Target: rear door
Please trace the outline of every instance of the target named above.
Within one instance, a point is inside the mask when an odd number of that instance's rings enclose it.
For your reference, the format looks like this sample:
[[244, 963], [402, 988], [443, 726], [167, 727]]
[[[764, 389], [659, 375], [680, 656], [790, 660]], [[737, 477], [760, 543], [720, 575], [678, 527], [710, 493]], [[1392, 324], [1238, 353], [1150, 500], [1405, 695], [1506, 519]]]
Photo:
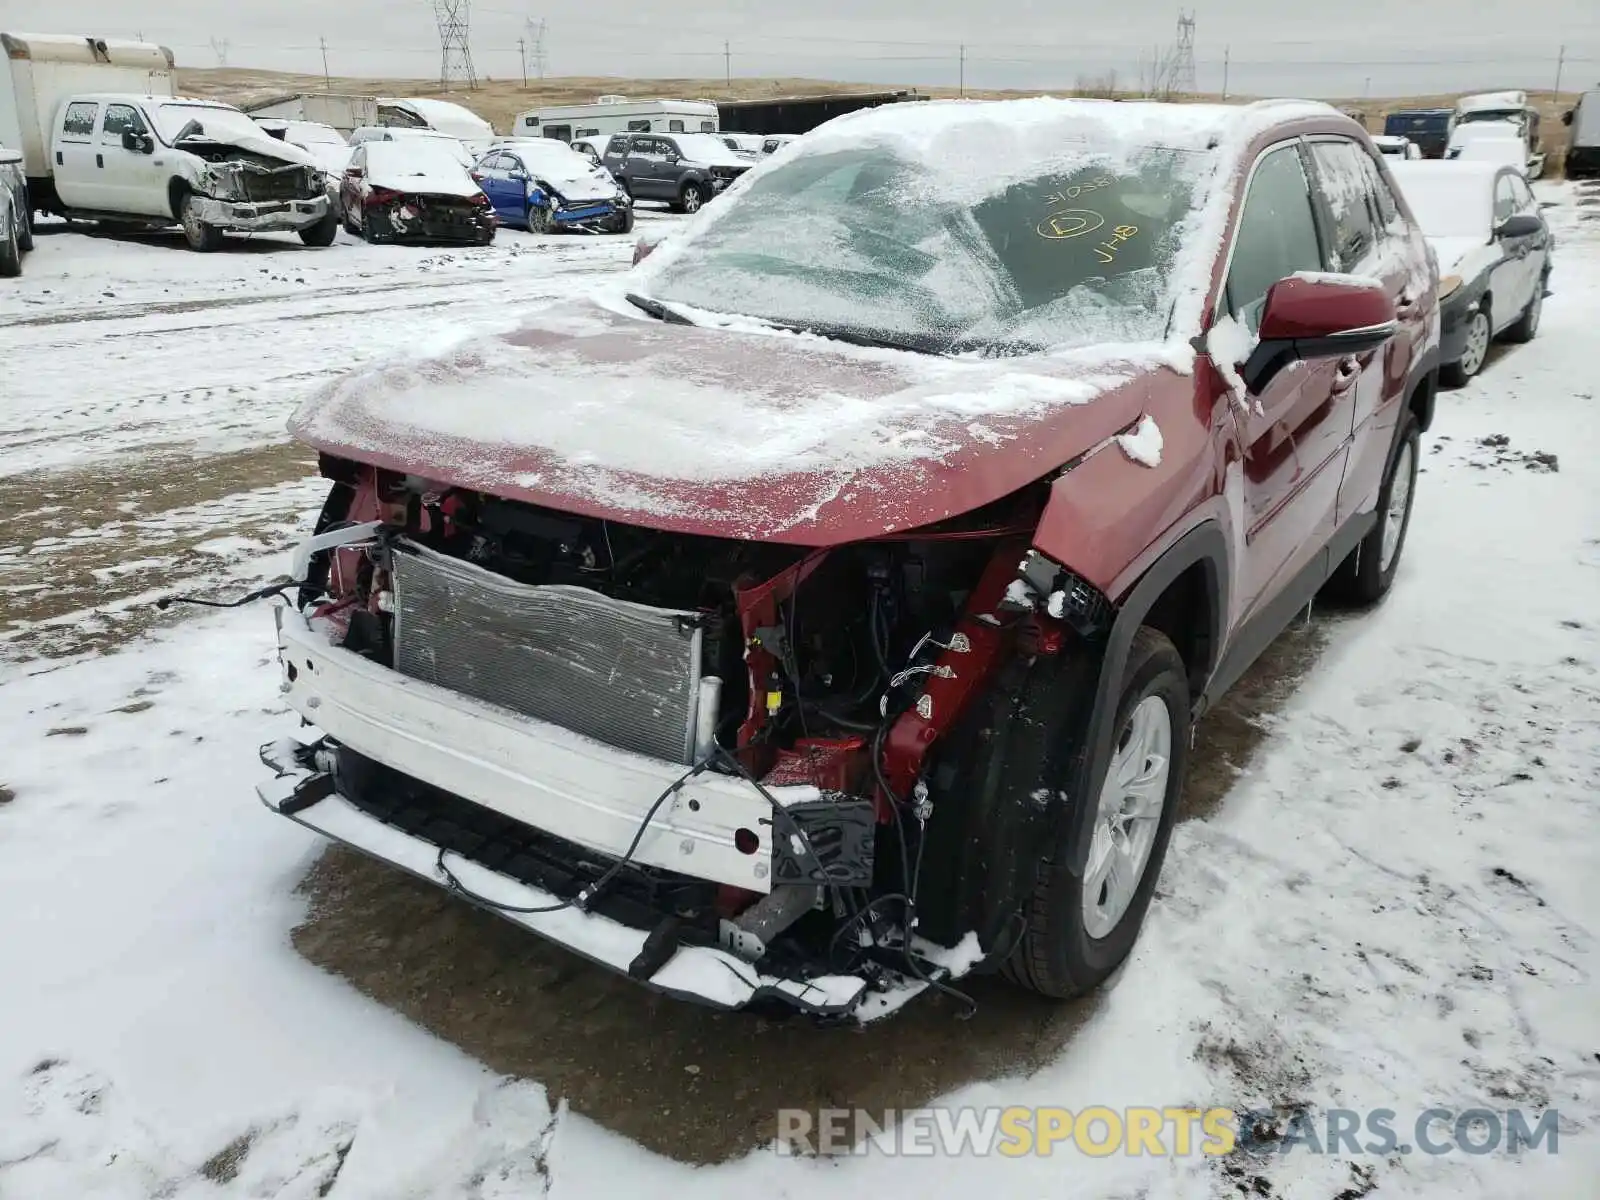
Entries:
[[672, 198], [664, 173], [668, 170], [663, 142], [655, 137], [635, 136], [632, 140], [632, 145], [626, 165], [630, 187], [636, 197], [659, 200]]
[[[1235, 586], [1242, 620], [1258, 613], [1322, 550], [1334, 531], [1338, 497], [1352, 429], [1356, 373], [1334, 360], [1292, 363], [1258, 396], [1236, 395], [1229, 409], [1243, 447], [1243, 552], [1237, 557]], [[1268, 290], [1278, 281], [1299, 271], [1321, 271], [1329, 268], [1313, 207], [1313, 192], [1301, 142], [1292, 140], [1267, 149], [1256, 162], [1244, 194], [1219, 312], [1239, 325], [1251, 341], [1256, 337]]]
[[96, 162], [97, 149], [95, 144], [100, 117], [100, 105], [90, 101], [75, 101], [64, 106], [53, 139], [56, 190], [65, 207], [89, 210], [105, 210], [106, 183], [103, 170]]

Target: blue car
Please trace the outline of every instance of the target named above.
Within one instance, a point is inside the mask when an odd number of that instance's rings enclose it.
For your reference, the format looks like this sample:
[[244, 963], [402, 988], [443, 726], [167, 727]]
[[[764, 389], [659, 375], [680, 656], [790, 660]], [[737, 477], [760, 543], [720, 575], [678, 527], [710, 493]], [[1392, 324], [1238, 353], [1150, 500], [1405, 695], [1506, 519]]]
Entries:
[[631, 233], [634, 222], [632, 200], [609, 173], [557, 139], [529, 139], [499, 143], [488, 151], [475, 165], [472, 176], [488, 197], [502, 223], [523, 226], [536, 233], [545, 234], [572, 227], [591, 232]]

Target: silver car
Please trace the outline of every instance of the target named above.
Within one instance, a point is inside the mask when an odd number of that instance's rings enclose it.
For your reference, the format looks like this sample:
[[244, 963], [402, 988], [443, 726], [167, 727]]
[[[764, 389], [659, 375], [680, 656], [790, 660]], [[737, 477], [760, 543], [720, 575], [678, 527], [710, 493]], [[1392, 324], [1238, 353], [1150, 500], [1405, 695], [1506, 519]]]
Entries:
[[0, 277], [14, 277], [21, 274], [21, 253], [31, 250], [33, 245], [31, 215], [21, 153], [0, 144]]

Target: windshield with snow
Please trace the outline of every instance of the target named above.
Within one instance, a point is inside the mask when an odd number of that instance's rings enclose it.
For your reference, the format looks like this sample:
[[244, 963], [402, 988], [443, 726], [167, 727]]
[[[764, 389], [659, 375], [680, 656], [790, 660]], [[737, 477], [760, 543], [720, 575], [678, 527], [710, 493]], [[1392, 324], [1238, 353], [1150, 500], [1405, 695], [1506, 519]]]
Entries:
[[189, 136], [200, 136], [211, 140], [232, 141], [242, 138], [263, 139], [266, 135], [261, 127], [251, 118], [240, 111], [216, 106], [175, 103], [164, 103], [155, 107], [153, 115], [158, 132], [167, 144], [173, 144], [191, 123], [197, 123], [203, 132], [190, 131]]
[[748, 160], [727, 146], [719, 135], [705, 133], [673, 135], [682, 156], [689, 161], [698, 163], [749, 166]]
[[649, 288], [654, 299], [834, 334], [846, 332], [925, 351], [1005, 353], [1162, 339], [1171, 310], [1174, 262], [1200, 174], [1210, 168], [1210, 155], [1192, 150], [1120, 148], [1116, 155], [1069, 149], [1053, 166], [1007, 186], [957, 185], [938, 166], [882, 145], [862, 144], [830, 152], [806, 154], [759, 178], [657, 272]]

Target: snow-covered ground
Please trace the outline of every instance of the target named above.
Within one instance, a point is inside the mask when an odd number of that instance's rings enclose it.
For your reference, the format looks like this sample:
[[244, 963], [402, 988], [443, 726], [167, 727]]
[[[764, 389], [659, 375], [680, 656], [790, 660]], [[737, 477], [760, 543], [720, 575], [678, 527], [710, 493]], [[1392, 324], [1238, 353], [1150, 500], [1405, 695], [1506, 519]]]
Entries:
[[[115, 654], [37, 657], [102, 643], [24, 645], [0, 671], [0, 912], [0, 1196], [28, 1199], [363, 1198], [914, 1195], [1121, 1198], [1598, 1197], [1600, 1160], [1600, 375], [1589, 340], [1600, 317], [1600, 219], [1600, 202], [1559, 186], [1557, 275], [1537, 341], [1498, 352], [1479, 382], [1441, 396], [1399, 584], [1378, 612], [1318, 617], [1322, 655], [1282, 706], [1256, 716], [1267, 734], [1227, 796], [1179, 826], [1146, 931], [1125, 972], [1067, 1037], [1046, 1009], [984, 990], [986, 1010], [965, 1024], [937, 1002], [856, 1034], [727, 1017], [684, 1019], [556, 953], [522, 948], [514, 930], [377, 870], [345, 887], [346, 932], [373, 964], [360, 987], [312, 965], [290, 936], [323, 918], [300, 885], [326, 868], [322, 844], [254, 802], [255, 748], [294, 728], [278, 697], [268, 616], [258, 608], [191, 619], [127, 637]], [[602, 243], [393, 261], [344, 242], [332, 254], [271, 253], [207, 257], [58, 235], [42, 239], [19, 292], [0, 292], [0, 352], [6, 372], [0, 503], [43, 465], [115, 481], [138, 476], [113, 450], [172, 456], [252, 453], [308, 378], [351, 361], [480, 329], [625, 257]], [[846, 1106], [865, 1097], [878, 1107], [1026, 1105], [1275, 1108], [1281, 1112], [1392, 1109], [1402, 1136], [1425, 1108], [1560, 1111], [1559, 1152], [1260, 1156], [945, 1158], [788, 1159], [763, 1148], [705, 1167], [694, 1129], [770, 1129], [766, 1104]], [[219, 556], [242, 578], [270, 574], [287, 524], [317, 498], [286, 456], [240, 491], [186, 501], [155, 487], [117, 522], [118, 482], [96, 522], [61, 512], [63, 540], [90, 543], [59, 571], [115, 572], [122, 558]], [[514, 1058], [518, 1028], [540, 1023], [515, 975], [526, 955], [548, 978], [536, 1004], [586, 997], [545, 1071], [517, 1079], [483, 1065]], [[0, 585], [42, 555], [18, 531], [38, 521], [17, 500], [0, 518]], [[989, 1066], [930, 1096], [924, 1061], [972, 1062], [977, 1041], [1028, 1071]], [[898, 1026], [939, 1031], [913, 1055], [893, 1052]], [[457, 973], [442, 974], [423, 950], [448, 939]], [[817, 1080], [783, 1073], [789, 1060], [821, 1065]], [[49, 322], [60, 311], [108, 320]], [[146, 261], [165, 279], [138, 283]]]

